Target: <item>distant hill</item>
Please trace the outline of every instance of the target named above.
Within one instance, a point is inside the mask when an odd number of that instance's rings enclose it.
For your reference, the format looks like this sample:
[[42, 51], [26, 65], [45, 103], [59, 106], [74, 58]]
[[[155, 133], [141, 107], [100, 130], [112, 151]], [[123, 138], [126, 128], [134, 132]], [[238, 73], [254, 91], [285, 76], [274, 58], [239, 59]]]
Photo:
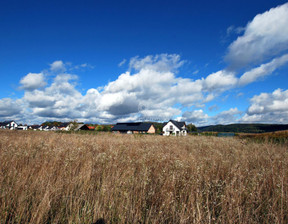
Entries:
[[209, 126], [197, 127], [198, 131], [205, 132], [232, 132], [251, 133], [261, 133], [272, 132], [277, 131], [288, 130], [288, 124], [230, 124], [228, 125], [213, 125]]

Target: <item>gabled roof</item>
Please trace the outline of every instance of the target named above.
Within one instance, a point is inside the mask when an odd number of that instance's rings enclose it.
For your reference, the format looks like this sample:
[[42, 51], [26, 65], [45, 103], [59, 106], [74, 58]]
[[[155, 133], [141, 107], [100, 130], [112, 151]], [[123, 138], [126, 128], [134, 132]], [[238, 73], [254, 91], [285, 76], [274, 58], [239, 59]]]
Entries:
[[38, 125], [32, 125], [28, 126], [31, 127], [33, 129], [38, 129], [42, 126]]
[[74, 129], [76, 130], [74, 131], [81, 130], [89, 130], [88, 125], [84, 124], [78, 124], [78, 127]]
[[135, 123], [118, 123], [110, 130], [113, 131], [148, 131], [151, 126], [154, 124], [150, 123], [147, 123], [137, 122]]
[[0, 126], [6, 126], [12, 122], [13, 122], [17, 123], [13, 120], [8, 121], [0, 122]]
[[50, 126], [46, 125], [47, 126], [42, 126], [42, 129], [47, 129], [48, 130], [52, 128], [54, 126]]
[[163, 127], [169, 123], [170, 122], [174, 124], [179, 130], [183, 130], [182, 127], [185, 126], [185, 127], [184, 131], [186, 128], [186, 123], [184, 122], [180, 122], [173, 120], [169, 120], [168, 122], [164, 123]]
[[71, 122], [64, 122], [60, 124], [59, 127], [60, 128], [65, 128], [69, 126]]

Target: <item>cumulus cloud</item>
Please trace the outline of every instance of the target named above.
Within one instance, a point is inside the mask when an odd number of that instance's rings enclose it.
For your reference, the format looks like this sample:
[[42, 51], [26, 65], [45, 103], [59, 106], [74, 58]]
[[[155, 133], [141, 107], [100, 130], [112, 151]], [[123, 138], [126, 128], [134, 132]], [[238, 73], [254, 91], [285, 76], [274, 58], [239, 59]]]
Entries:
[[237, 84], [238, 80], [235, 76], [234, 73], [223, 70], [222, 70], [208, 76], [205, 80], [205, 86], [207, 89], [208, 90], [212, 91], [214, 90], [223, 91], [230, 88], [235, 86]]
[[21, 104], [21, 100], [16, 100], [16, 101], [9, 98], [4, 98], [0, 99], [0, 117], [3, 118], [10, 118], [11, 116], [18, 115], [21, 111], [22, 109]]
[[185, 63], [185, 61], [180, 60], [180, 56], [176, 54], [160, 54], [155, 56], [149, 55], [142, 59], [138, 57], [138, 56], [131, 59], [129, 64], [130, 68], [130, 69], [134, 69], [137, 71], [139, 71], [143, 69], [147, 70], [151, 70], [161, 72], [175, 71]]
[[37, 107], [41, 108], [45, 108], [54, 105], [56, 101], [55, 97], [46, 95], [45, 91], [42, 91], [36, 90], [33, 92], [25, 92], [24, 99], [28, 102], [30, 107], [33, 108]]
[[[18, 101], [7, 98], [0, 100], [0, 117], [6, 117], [21, 114], [24, 118], [34, 116], [36, 121], [40, 119], [79, 119], [93, 121], [101, 123], [111, 123], [119, 121], [153, 120], [162, 121], [177, 117], [200, 125], [216, 123], [228, 123], [236, 121], [247, 122], [282, 122], [287, 121], [287, 92], [279, 89], [271, 93], [263, 93], [251, 99], [251, 104], [244, 116], [239, 120], [241, 113], [236, 107], [210, 117], [204, 112], [205, 104], [212, 101], [228, 90], [241, 87], [260, 80], [269, 75], [273, 74], [275, 70], [288, 63], [288, 3], [287, 3], [256, 16], [245, 28], [232, 26], [227, 29], [227, 36], [233, 33], [240, 35], [229, 47], [225, 59], [228, 63], [228, 67], [211, 74], [202, 74], [202, 78], [196, 79], [182, 77], [178, 74], [179, 70], [185, 63], [178, 54], [167, 54], [149, 55], [145, 57], [133, 57], [128, 63], [125, 58], [118, 66], [129, 63], [129, 69], [114, 80], [101, 87], [95, 86], [83, 94], [77, 90], [78, 76], [69, 74], [70, 70], [94, 68], [87, 63], [74, 66], [70, 63], [64, 63], [61, 59], [50, 64], [50, 69], [40, 73], [30, 73], [20, 80], [21, 87], [24, 91], [24, 97]], [[26, 109], [21, 110], [18, 103], [25, 104]], [[209, 110], [218, 109], [217, 105], [209, 108]]]
[[240, 111], [235, 107], [230, 109], [226, 111], [223, 111], [216, 115], [212, 116], [210, 116], [200, 109], [200, 110], [187, 111], [183, 113], [183, 115], [180, 120], [186, 121], [188, 123], [192, 123], [196, 125], [197, 126], [209, 125], [222, 124], [229, 124], [234, 123], [238, 121], [242, 112]]
[[[136, 71], [136, 73], [127, 72], [122, 74], [115, 81], [111, 82], [103, 88], [100, 99], [98, 109], [106, 111], [114, 115], [127, 114], [132, 114], [138, 112], [141, 117], [157, 117], [159, 120], [159, 113], [164, 119], [182, 115], [179, 106], [175, 107], [176, 104], [186, 107], [195, 106], [205, 106], [202, 104], [212, 100], [221, 92], [237, 84], [237, 79], [234, 74], [223, 70], [212, 74], [205, 78], [194, 80], [187, 78], [176, 77], [177, 70], [184, 62], [180, 60], [180, 55], [171, 55], [161, 54], [163, 55], [149, 56], [142, 58], [132, 58], [130, 64]], [[144, 106], [145, 110], [138, 109]]]
[[237, 122], [240, 117], [240, 115], [243, 113], [240, 111], [235, 107], [236, 108], [232, 108], [226, 111], [222, 111], [222, 112], [218, 114], [213, 117], [212, 118], [214, 124], [229, 124]]
[[201, 110], [188, 111], [184, 112], [182, 118], [182, 120], [186, 121], [188, 123], [192, 123], [198, 125], [196, 126], [200, 126], [206, 124], [207, 124], [209, 116], [208, 115], [204, 113], [204, 111], [200, 109]]
[[[77, 76], [59, 70], [64, 63], [60, 61], [52, 63], [53, 71], [58, 71], [49, 85], [44, 88], [30, 88], [26, 88], [23, 99], [27, 104], [31, 113], [38, 118], [49, 119], [67, 118], [68, 119], [98, 119], [102, 122], [110, 122], [137, 117], [143, 120], [166, 120], [175, 116], [180, 116], [182, 112], [180, 107], [188, 107], [198, 105], [204, 106], [203, 103], [210, 101], [216, 96], [213, 91], [219, 92], [223, 87], [224, 84], [217, 84], [216, 77], [212, 78], [194, 80], [187, 78], [176, 77], [177, 69], [185, 62], [180, 60], [180, 55], [171, 55], [163, 54], [161, 55], [149, 56], [142, 58], [132, 58], [130, 64], [136, 72], [128, 71], [122, 74], [115, 80], [102, 87], [101, 91], [93, 88], [88, 90], [84, 95], [77, 90]], [[220, 75], [220, 79], [224, 79], [224, 75]]]
[[[20, 80], [21, 88], [25, 90], [23, 100], [28, 107], [29, 113], [36, 117], [35, 121], [40, 118], [47, 119], [81, 119], [103, 123], [111, 123], [116, 121], [153, 120], [163, 121], [177, 116], [187, 121], [201, 125], [209, 123], [229, 123], [237, 120], [242, 113], [236, 108], [232, 108], [228, 111], [224, 111], [210, 118], [203, 110], [196, 110], [200, 107], [205, 107], [206, 103], [213, 100], [227, 90], [249, 84], [271, 74], [278, 68], [288, 62], [288, 54], [283, 53], [288, 49], [288, 34], [287, 3], [257, 16], [246, 26], [244, 34], [230, 45], [226, 57], [230, 67], [211, 74], [199, 79], [184, 78], [177, 76], [178, 70], [185, 62], [176, 54], [168, 54], [150, 55], [142, 58], [138, 57], [132, 58], [129, 63], [129, 70], [121, 75], [115, 80], [100, 88], [91, 88], [84, 95], [76, 89], [78, 77], [67, 72], [72, 65], [59, 60], [50, 64], [50, 70], [45, 72], [52, 74], [53, 79], [48, 87], [43, 73], [30, 73]], [[267, 121], [277, 117], [282, 119], [285, 113], [287, 101], [281, 89], [272, 94], [261, 94], [252, 98], [251, 105], [246, 113], [240, 121]], [[11, 105], [9, 109], [0, 106], [0, 116], [22, 113], [17, 107], [14, 101], [10, 99], [2, 99], [1, 104]], [[240, 68], [245, 71], [250, 65], [255, 66], [258, 62], [258, 67], [253, 67], [238, 78], [237, 69], [230, 68]], [[277, 93], [284, 96], [285, 100], [276, 98]], [[85, 68], [89, 65], [85, 63], [76, 68]], [[191, 107], [197, 108], [193, 111], [189, 111]], [[127, 62], [122, 60], [119, 66]], [[182, 114], [184, 107], [187, 111]]]
[[[182, 114], [182, 108], [199, 107], [205, 107], [205, 103], [213, 100], [223, 92], [236, 86], [242, 79], [241, 83], [248, 83], [247, 79], [253, 75], [253, 69], [250, 73], [246, 73], [239, 79], [236, 77], [234, 72], [223, 70], [211, 74], [204, 78], [194, 80], [189, 78], [176, 77], [177, 69], [184, 64], [179, 55], [174, 55], [160, 54], [162, 55], [132, 58], [129, 65], [134, 69], [134, 74], [131, 70], [122, 74], [115, 80], [110, 82], [99, 90], [99, 88], [91, 88], [84, 94], [80, 93], [77, 89], [78, 76], [63, 71], [56, 74], [50, 84], [44, 88], [39, 89], [39, 84], [29, 88], [27, 86], [23, 99], [29, 108], [29, 112], [38, 119], [41, 117], [45, 119], [79, 119], [107, 123], [112, 123], [118, 121], [131, 120], [151, 120], [164, 121], [177, 116], [199, 125], [207, 123], [224, 122], [229, 122], [237, 118], [240, 112], [235, 108], [229, 111], [220, 113], [218, 116], [210, 117], [202, 110], [187, 111]], [[264, 70], [272, 70], [280, 64], [283, 64], [287, 57], [283, 56], [264, 66]], [[25, 76], [22, 80], [26, 80]]]
[[288, 123], [288, 90], [276, 89], [274, 92], [270, 93], [262, 93], [259, 95], [255, 95], [250, 101], [251, 104], [248, 109], [246, 114], [242, 117], [241, 121], [244, 122], [252, 122], [275, 123]]
[[254, 65], [258, 63], [262, 63], [282, 53], [287, 51], [288, 47], [288, 3], [277, 7], [256, 16], [254, 18], [246, 27], [243, 35], [237, 38], [229, 47], [228, 52], [225, 58], [228, 63], [229, 63], [231, 68], [235, 69], [246, 67], [244, 66]]
[[33, 114], [37, 116], [51, 118], [61, 118], [65, 117], [69, 118], [80, 117], [81, 111], [77, 110], [80, 104], [83, 97], [81, 93], [75, 89], [75, 83], [72, 82], [77, 78], [77, 76], [68, 74], [58, 74], [53, 80], [51, 85], [41, 90], [37, 90], [26, 92], [23, 98], [28, 104], [31, 109]]
[[28, 74], [20, 80], [21, 88], [29, 91], [46, 86], [45, 77], [43, 73], [30, 73]]
[[51, 65], [50, 63], [50, 70], [53, 72], [65, 72], [66, 70], [65, 63], [64, 65], [63, 61], [59, 60], [58, 61], [54, 61]]

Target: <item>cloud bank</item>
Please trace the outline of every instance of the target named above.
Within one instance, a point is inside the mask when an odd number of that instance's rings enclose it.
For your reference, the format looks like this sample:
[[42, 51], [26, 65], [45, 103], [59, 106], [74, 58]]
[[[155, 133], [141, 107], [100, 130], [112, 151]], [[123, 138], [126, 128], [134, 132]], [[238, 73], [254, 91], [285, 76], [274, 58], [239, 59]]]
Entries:
[[[101, 123], [114, 123], [118, 121], [127, 121], [146, 120], [163, 121], [173, 118], [180, 119], [200, 125], [220, 123], [224, 124], [236, 122], [287, 122], [287, 109], [288, 90], [277, 89], [272, 93], [262, 93], [253, 97], [250, 101], [250, 105], [246, 112], [240, 111], [235, 106], [210, 117], [204, 110], [208, 103], [220, 97], [224, 92], [260, 81], [288, 63], [288, 3], [258, 15], [242, 29], [245, 32], [229, 45], [225, 59], [228, 64], [225, 68], [197, 79], [184, 78], [179, 75], [179, 70], [187, 61], [181, 59], [179, 54], [167, 54], [149, 55], [142, 58], [137, 56], [130, 59], [127, 71], [119, 75], [117, 79], [108, 83], [104, 86], [91, 88], [82, 94], [78, 89], [78, 76], [70, 73], [72, 64], [57, 60], [50, 64], [50, 68], [38, 73], [29, 73], [20, 80], [20, 87], [24, 92], [23, 98], [14, 100], [9, 98], [0, 99], [0, 117], [4, 119], [14, 118], [27, 120], [31, 123], [47, 120], [77, 120]], [[86, 64], [73, 67], [77, 69], [87, 67], [92, 67]], [[127, 60], [123, 60], [118, 66], [123, 66]]]
[[247, 24], [244, 34], [241, 36], [229, 46], [227, 54], [225, 58], [231, 68], [242, 68], [246, 66], [256, 65], [272, 59], [274, 57], [287, 51], [288, 47], [288, 2], [286, 4], [273, 8], [266, 12], [262, 14], [257, 14], [252, 21]]

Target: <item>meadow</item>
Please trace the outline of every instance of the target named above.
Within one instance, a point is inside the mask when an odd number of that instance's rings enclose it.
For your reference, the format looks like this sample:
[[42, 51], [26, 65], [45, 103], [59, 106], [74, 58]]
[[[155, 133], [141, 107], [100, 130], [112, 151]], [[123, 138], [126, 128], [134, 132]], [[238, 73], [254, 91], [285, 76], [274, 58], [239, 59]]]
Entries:
[[94, 223], [101, 218], [104, 223], [288, 223], [288, 144], [274, 144], [270, 142], [257, 142], [236, 138], [219, 138], [212, 136], [167, 137], [154, 135], [124, 135], [108, 133], [93, 135], [66, 134], [31, 131], [0, 131], [0, 223]]

